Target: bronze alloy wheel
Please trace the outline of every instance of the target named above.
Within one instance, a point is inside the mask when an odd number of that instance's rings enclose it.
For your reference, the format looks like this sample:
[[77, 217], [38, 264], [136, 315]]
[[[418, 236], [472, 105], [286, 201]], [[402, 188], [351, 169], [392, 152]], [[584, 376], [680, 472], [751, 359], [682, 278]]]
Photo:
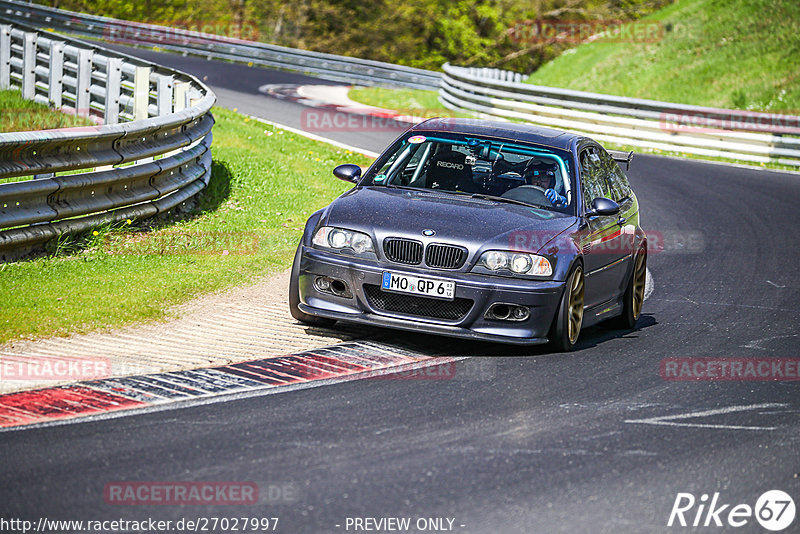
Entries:
[[641, 313], [644, 299], [647, 271], [646, 267], [647, 259], [647, 251], [643, 246], [633, 258], [633, 267], [626, 288], [625, 292], [622, 297], [622, 308], [619, 316], [609, 320], [607, 324], [614, 328], [627, 329], [634, 329]]
[[574, 344], [577, 340], [580, 333], [582, 322], [584, 307], [584, 279], [582, 274], [582, 270], [579, 266], [575, 271], [570, 281], [568, 308], [568, 334], [570, 344]]

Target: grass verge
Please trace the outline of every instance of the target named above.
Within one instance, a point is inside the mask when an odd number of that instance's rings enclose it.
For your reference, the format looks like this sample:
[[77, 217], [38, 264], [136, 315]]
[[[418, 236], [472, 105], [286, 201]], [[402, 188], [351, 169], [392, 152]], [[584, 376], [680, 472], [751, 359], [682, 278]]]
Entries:
[[368, 165], [368, 158], [265, 125], [228, 110], [215, 108], [212, 179], [195, 212], [182, 220], [153, 227], [127, 223], [98, 229], [80, 238], [62, 240], [56, 247], [57, 254], [37, 259], [0, 265], [0, 294], [4, 303], [0, 310], [0, 343], [16, 339], [79, 333], [164, 317], [167, 308], [197, 295], [245, 283], [259, 276], [283, 270], [290, 265], [306, 218], [349, 187], [331, 175], [331, 168], [342, 161]]
[[428, 118], [437, 117], [455, 117], [470, 118], [475, 116], [467, 113], [455, 112], [445, 107], [438, 101], [438, 91], [411, 89], [390, 89], [378, 87], [353, 87], [348, 94], [349, 98], [362, 104], [398, 111], [401, 114]]
[[600, 40], [583, 44], [565, 52], [533, 73], [527, 81], [534, 84], [680, 103], [750, 110], [797, 113], [800, 108], [800, 6], [796, 0], [679, 0], [673, 4], [643, 19], [658, 22], [662, 35], [651, 41], [630, 39], [604, 42]]
[[0, 94], [0, 127], [0, 133], [41, 130], [93, 125], [93, 122], [85, 118], [66, 114], [30, 100], [23, 99], [19, 91], [2, 90]]

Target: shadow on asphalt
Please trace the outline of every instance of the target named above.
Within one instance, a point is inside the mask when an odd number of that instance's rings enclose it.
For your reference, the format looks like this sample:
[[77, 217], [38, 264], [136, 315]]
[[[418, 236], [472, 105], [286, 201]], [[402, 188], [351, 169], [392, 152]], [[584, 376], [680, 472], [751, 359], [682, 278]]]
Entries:
[[[374, 342], [396, 347], [404, 351], [417, 352], [425, 356], [508, 357], [522, 357], [560, 354], [551, 349], [549, 345], [522, 346], [454, 338], [431, 334], [395, 331], [383, 328], [337, 323], [333, 328], [307, 327], [304, 331], [310, 335], [330, 338], [331, 344], [357, 340]], [[574, 350], [578, 351], [597, 347], [611, 340], [621, 338], [637, 338], [639, 332], [658, 323], [652, 314], [642, 314], [634, 330], [615, 329], [602, 324], [590, 327], [584, 330]]]

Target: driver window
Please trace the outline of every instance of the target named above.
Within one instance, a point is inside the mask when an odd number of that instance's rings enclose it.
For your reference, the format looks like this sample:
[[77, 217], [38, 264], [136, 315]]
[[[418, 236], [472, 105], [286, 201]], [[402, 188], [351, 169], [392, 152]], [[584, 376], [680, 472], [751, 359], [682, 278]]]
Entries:
[[599, 156], [595, 152], [594, 147], [588, 147], [580, 153], [581, 175], [581, 185], [584, 207], [586, 210], [590, 209], [592, 201], [598, 197], [607, 197], [608, 193], [605, 189], [604, 184], [605, 182]]
[[601, 149], [599, 150], [600, 164], [603, 170], [603, 178], [607, 180], [611, 195], [609, 198], [619, 203], [621, 203], [630, 196], [630, 188], [626, 177], [616, 162], [606, 151]]

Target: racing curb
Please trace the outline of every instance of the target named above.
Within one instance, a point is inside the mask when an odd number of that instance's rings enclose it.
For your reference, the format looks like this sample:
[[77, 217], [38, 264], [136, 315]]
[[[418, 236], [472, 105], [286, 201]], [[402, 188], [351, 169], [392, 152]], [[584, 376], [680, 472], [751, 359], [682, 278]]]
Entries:
[[392, 376], [430, 366], [448, 366], [444, 374], [448, 376], [454, 372], [453, 362], [464, 358], [438, 357], [372, 341], [355, 341], [279, 357], [271, 357], [215, 367], [85, 381], [67, 385], [30, 390], [0, 395], [0, 431], [69, 422], [79, 418], [103, 418], [111, 414], [126, 415], [131, 411], [158, 407], [167, 408], [176, 403], [191, 404], [216, 398], [254, 394], [274, 393], [342, 380]]

